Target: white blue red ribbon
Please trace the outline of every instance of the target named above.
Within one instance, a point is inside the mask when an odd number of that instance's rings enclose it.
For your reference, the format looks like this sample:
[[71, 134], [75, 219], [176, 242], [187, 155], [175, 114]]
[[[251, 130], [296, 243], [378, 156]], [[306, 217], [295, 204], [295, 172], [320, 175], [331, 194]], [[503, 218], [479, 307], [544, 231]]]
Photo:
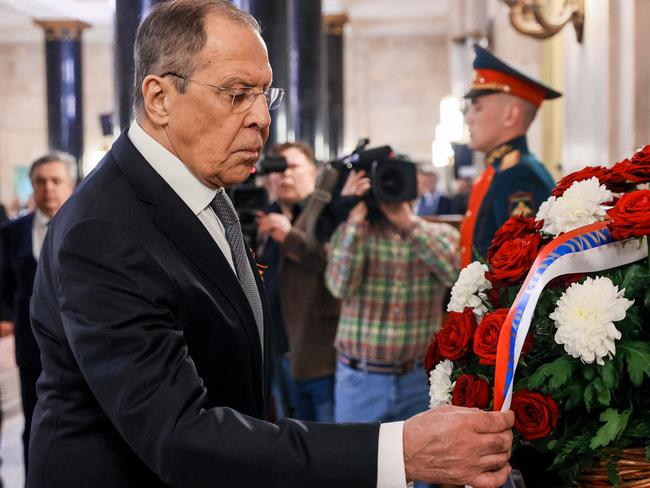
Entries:
[[510, 408], [514, 378], [521, 351], [528, 331], [537, 302], [545, 286], [553, 279], [561, 275], [602, 271], [634, 262], [648, 256], [648, 247], [647, 236], [640, 241], [636, 238], [619, 241], [613, 239], [605, 222], [598, 222], [561, 235], [545, 246], [540, 252], [529, 272], [507, 316], [499, 338], [495, 370], [494, 410], [506, 410]]

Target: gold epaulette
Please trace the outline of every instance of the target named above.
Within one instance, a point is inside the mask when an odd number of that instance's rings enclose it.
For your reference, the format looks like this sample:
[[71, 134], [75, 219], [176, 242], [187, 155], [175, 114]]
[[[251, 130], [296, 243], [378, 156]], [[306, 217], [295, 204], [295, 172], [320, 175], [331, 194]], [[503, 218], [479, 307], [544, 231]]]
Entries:
[[486, 165], [493, 165], [494, 161], [500, 158], [513, 150], [513, 146], [509, 145], [510, 144], [506, 144], [496, 148], [487, 155], [486, 160]]

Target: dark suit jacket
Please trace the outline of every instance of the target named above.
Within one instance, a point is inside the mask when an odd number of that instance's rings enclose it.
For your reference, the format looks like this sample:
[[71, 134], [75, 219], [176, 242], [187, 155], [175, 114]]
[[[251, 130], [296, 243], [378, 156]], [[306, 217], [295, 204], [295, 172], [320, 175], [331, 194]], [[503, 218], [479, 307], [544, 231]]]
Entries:
[[[200, 487], [371, 486], [375, 485], [378, 425], [339, 426], [284, 421], [276, 425], [261, 421], [268, 398], [268, 347], [263, 365], [259, 337], [251, 309], [233, 271], [201, 222], [149, 165], [123, 133], [96, 170], [80, 186], [51, 222], [39, 265], [32, 304], [33, 329], [42, 352], [44, 369], [38, 384], [39, 401], [34, 414], [27, 486], [54, 488]], [[265, 303], [265, 346], [268, 342], [269, 314]]]
[[417, 215], [420, 216], [443, 215], [447, 215], [452, 213], [452, 207], [450, 198], [444, 195], [440, 194], [438, 200], [437, 205], [429, 203], [422, 195], [417, 202]]
[[39, 371], [41, 367], [40, 353], [30, 326], [29, 305], [32, 292], [37, 263], [33, 256], [32, 241], [32, 227], [34, 214], [31, 213], [7, 224], [0, 229], [0, 295], [3, 304], [10, 311], [9, 315], [14, 324], [16, 362], [19, 367]]

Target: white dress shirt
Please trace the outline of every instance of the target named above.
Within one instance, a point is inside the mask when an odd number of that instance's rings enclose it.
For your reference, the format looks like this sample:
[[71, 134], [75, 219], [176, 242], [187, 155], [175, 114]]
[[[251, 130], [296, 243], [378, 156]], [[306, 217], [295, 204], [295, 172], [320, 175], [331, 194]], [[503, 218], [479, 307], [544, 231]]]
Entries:
[[[230, 263], [231, 267], [235, 270], [229, 245], [225, 235], [225, 229], [212, 209], [209, 205], [218, 190], [207, 187], [194, 176], [181, 161], [148, 134], [135, 121], [131, 124], [128, 134], [129, 139], [144, 158], [182, 200], [191, 209], [208, 231]], [[403, 456], [403, 422], [382, 423], [379, 430], [377, 488], [404, 488], [406, 485]]]
[[44, 213], [37, 209], [34, 214], [32, 229], [32, 249], [34, 258], [38, 262], [40, 254], [50, 220]]

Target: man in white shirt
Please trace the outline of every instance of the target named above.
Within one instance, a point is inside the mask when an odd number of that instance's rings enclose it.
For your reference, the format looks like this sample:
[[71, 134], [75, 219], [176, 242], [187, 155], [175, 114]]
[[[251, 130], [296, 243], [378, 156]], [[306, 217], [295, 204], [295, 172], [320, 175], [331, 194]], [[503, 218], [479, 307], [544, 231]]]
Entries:
[[282, 90], [271, 87], [272, 73], [258, 23], [227, 0], [172, 0], [157, 4], [140, 26], [136, 42], [136, 120], [50, 226], [37, 276], [32, 309], [33, 328], [42, 351], [43, 368], [33, 426], [28, 488], [86, 486], [97, 488], [162, 487], [403, 487], [409, 479], [491, 488], [502, 485], [508, 473], [513, 413], [487, 412], [449, 407], [421, 414], [404, 422], [380, 425], [355, 424], [341, 425], [281, 420], [276, 425], [264, 421], [269, 398], [268, 310], [262, 284], [249, 251], [243, 248], [241, 233], [223, 188], [244, 181], [255, 165], [269, 132], [270, 112], [281, 100]]
[[0, 296], [3, 304], [10, 313], [9, 319], [14, 322], [15, 354], [20, 376], [22, 407], [25, 420], [23, 438], [25, 469], [27, 466], [29, 437], [32, 415], [36, 402], [36, 381], [41, 371], [40, 353], [32, 332], [29, 320], [29, 302], [32, 292], [37, 263], [50, 220], [72, 193], [77, 175], [77, 166], [72, 156], [61, 152], [53, 152], [37, 159], [31, 166], [29, 173], [33, 189], [33, 196], [36, 210], [9, 223], [0, 230]]

